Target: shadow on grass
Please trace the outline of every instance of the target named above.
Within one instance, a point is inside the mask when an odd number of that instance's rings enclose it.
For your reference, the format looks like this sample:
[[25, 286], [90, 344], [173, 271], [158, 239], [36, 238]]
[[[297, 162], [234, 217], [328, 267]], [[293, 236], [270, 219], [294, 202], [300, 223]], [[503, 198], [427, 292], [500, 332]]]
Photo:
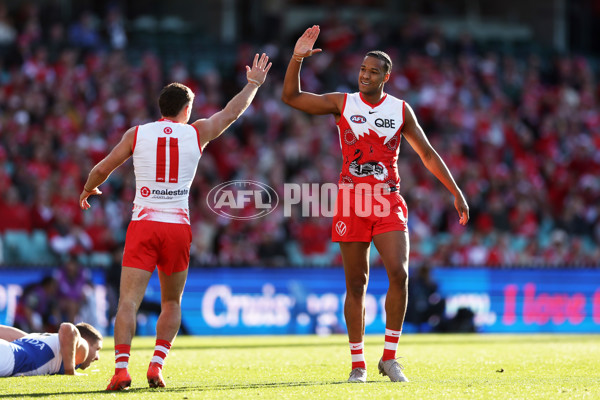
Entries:
[[[268, 344], [270, 343], [259, 344], [261, 343], [215, 345], [209, 344], [187, 345], [189, 344], [175, 345], [175, 350], [213, 350], [236, 349], [249, 349], [272, 348], [287, 348], [310, 347], [329, 347], [336, 344], [331, 342], [324, 342], [322, 343], [275, 343]], [[154, 350], [155, 346], [144, 345], [136, 346], [135, 338], [131, 350]], [[342, 341], [338, 345], [343, 345], [347, 347], [347, 343]], [[107, 349], [111, 351], [111, 348]]]
[[224, 391], [233, 390], [256, 389], [263, 389], [285, 387], [285, 388], [294, 387], [306, 387], [345, 384], [351, 384], [346, 381], [332, 381], [328, 382], [283, 382], [239, 384], [194, 385], [162, 388], [153, 389], [149, 388], [132, 388], [128, 390], [120, 391], [93, 390], [85, 391], [66, 391], [62, 392], [58, 391], [49, 393], [22, 393], [0, 394], [0, 399], [5, 398], [13, 399], [18, 396], [36, 397], [57, 396], [78, 396], [86, 394], [141, 393], [149, 393], [162, 392], [166, 393], [189, 392]]
[[[570, 336], [558, 338], [547, 335], [517, 335], [501, 336], [470, 333], [468, 334], [446, 334], [438, 335], [420, 334], [413, 337], [406, 335], [401, 339], [404, 346], [415, 345], [419, 346], [430, 345], [446, 345], [469, 346], [473, 344], [473, 340], [480, 340], [487, 345], [496, 344], [554, 343], [558, 341], [562, 343], [579, 342], [587, 335], [570, 337]], [[180, 343], [174, 347], [178, 350], [210, 350], [241, 349], [282, 348], [323, 347], [330, 347], [334, 345], [347, 346], [346, 338], [340, 339], [339, 343], [330, 341], [273, 343], [245, 343], [213, 344], [209, 343], [197, 344]], [[379, 345], [383, 346], [384, 336], [379, 337], [365, 337], [365, 345]], [[136, 345], [135, 339], [131, 350], [154, 350], [154, 345]], [[438, 343], [440, 335], [445, 337], [442, 343]], [[588, 335], [592, 339], [598, 335]], [[112, 351], [108, 346], [104, 349]]]

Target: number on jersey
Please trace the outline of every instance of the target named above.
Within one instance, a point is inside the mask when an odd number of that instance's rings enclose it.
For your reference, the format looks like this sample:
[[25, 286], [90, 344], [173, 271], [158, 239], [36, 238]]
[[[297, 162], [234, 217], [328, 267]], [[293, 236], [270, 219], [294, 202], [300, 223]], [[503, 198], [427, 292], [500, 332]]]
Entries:
[[[166, 171], [167, 141], [167, 137], [159, 137], [157, 145], [156, 178], [156, 182], [165, 182], [166, 176]], [[179, 159], [178, 138], [169, 138], [169, 183], [178, 183]]]

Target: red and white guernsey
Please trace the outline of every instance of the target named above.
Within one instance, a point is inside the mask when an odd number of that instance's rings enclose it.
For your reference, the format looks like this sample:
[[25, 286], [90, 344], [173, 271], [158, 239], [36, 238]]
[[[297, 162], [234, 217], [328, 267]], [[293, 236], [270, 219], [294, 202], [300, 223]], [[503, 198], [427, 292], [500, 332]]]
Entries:
[[392, 186], [398, 187], [400, 180], [397, 166], [401, 137], [401, 132], [404, 121], [404, 101], [387, 94], [376, 104], [371, 104], [364, 100], [360, 93], [346, 94], [341, 117], [337, 124], [340, 136], [340, 141], [343, 157], [343, 165], [339, 183], [343, 185], [365, 183], [372, 186], [383, 183]]
[[178, 123], [164, 118], [158, 121], [138, 126], [136, 130], [133, 148], [133, 160], [136, 179], [136, 193], [134, 204], [132, 221], [144, 220], [174, 223], [189, 224], [189, 206], [188, 201], [190, 188], [193, 181], [201, 154], [199, 132], [191, 125]]

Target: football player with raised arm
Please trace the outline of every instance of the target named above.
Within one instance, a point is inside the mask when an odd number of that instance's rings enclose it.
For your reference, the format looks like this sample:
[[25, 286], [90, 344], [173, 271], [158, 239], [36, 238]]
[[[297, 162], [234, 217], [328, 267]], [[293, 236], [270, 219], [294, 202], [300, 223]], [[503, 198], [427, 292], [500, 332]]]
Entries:
[[[363, 340], [365, 328], [365, 298], [369, 274], [369, 249], [372, 241], [378, 250], [387, 272], [389, 284], [385, 302], [386, 320], [385, 345], [378, 367], [380, 373], [394, 381], [407, 381], [400, 364], [396, 361], [395, 356], [406, 312], [409, 251], [409, 239], [407, 227], [407, 206], [400, 193], [400, 178], [397, 164], [402, 136], [420, 156], [425, 167], [435, 175], [454, 197], [454, 204], [461, 224], [465, 225], [469, 219], [469, 208], [462, 193], [442, 159], [431, 145], [418, 123], [412, 108], [405, 101], [384, 93], [384, 86], [391, 74], [392, 61], [386, 53], [376, 50], [367, 52], [358, 71], [358, 92], [317, 94], [302, 91], [299, 76], [303, 60], [322, 51], [313, 48], [321, 29], [316, 25], [307, 29], [297, 41], [284, 80], [282, 101], [297, 109], [313, 115], [333, 115], [337, 124], [343, 160], [339, 183], [336, 214], [333, 219], [332, 240], [339, 243], [345, 272], [346, 292], [344, 311], [348, 332], [352, 362], [349, 382], [365, 382], [367, 377]], [[365, 205], [367, 213], [356, 211]]]
[[187, 276], [192, 237], [189, 217], [188, 200], [190, 189], [202, 151], [210, 141], [220, 136], [249, 106], [266, 77], [271, 65], [265, 53], [255, 56], [251, 67], [246, 66], [247, 84], [228, 103], [224, 109], [205, 119], [200, 119], [188, 125], [195, 93], [181, 83], [171, 83], [161, 91], [158, 102], [162, 118], [157, 121], [130, 128], [109, 155], [97, 164], [91, 171], [79, 199], [80, 207], [85, 210], [89, 208], [88, 196], [101, 194], [99, 187], [117, 167], [132, 156], [136, 180], [136, 194], [133, 203], [133, 215], [127, 231], [122, 266], [119, 303], [115, 321], [114, 337], [115, 343], [115, 373], [106, 390], [120, 390], [130, 388], [131, 382], [128, 367], [132, 338], [135, 333], [137, 311], [143, 298], [152, 273], [157, 267], [161, 288], [161, 310], [156, 327], [156, 344], [154, 353], [147, 372], [147, 379], [150, 387], [164, 387], [165, 383], [162, 375], [162, 366], [181, 325], [181, 300]]

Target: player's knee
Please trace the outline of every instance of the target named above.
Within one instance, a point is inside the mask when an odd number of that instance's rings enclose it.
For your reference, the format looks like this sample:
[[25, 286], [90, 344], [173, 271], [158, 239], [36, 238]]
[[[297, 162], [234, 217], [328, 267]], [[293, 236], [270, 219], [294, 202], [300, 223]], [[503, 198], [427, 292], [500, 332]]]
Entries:
[[118, 305], [117, 314], [135, 314], [137, 311], [139, 307], [139, 303], [138, 303], [134, 301], [130, 301], [125, 299], [121, 299], [123, 300], [120, 300]]
[[406, 270], [400, 266], [396, 267], [398, 268], [391, 268], [388, 272], [388, 276], [390, 283], [390, 285], [394, 285], [400, 287], [406, 287], [408, 283], [408, 274]]
[[352, 282], [347, 284], [347, 296], [357, 297], [361, 297], [365, 295], [366, 289], [366, 285], [367, 287], [366, 281], [360, 280], [356, 280], [358, 281]]
[[177, 299], [172, 299], [174, 300], [163, 300], [161, 303], [161, 308], [164, 312], [164, 310], [177, 311], [181, 309], [181, 301]]

